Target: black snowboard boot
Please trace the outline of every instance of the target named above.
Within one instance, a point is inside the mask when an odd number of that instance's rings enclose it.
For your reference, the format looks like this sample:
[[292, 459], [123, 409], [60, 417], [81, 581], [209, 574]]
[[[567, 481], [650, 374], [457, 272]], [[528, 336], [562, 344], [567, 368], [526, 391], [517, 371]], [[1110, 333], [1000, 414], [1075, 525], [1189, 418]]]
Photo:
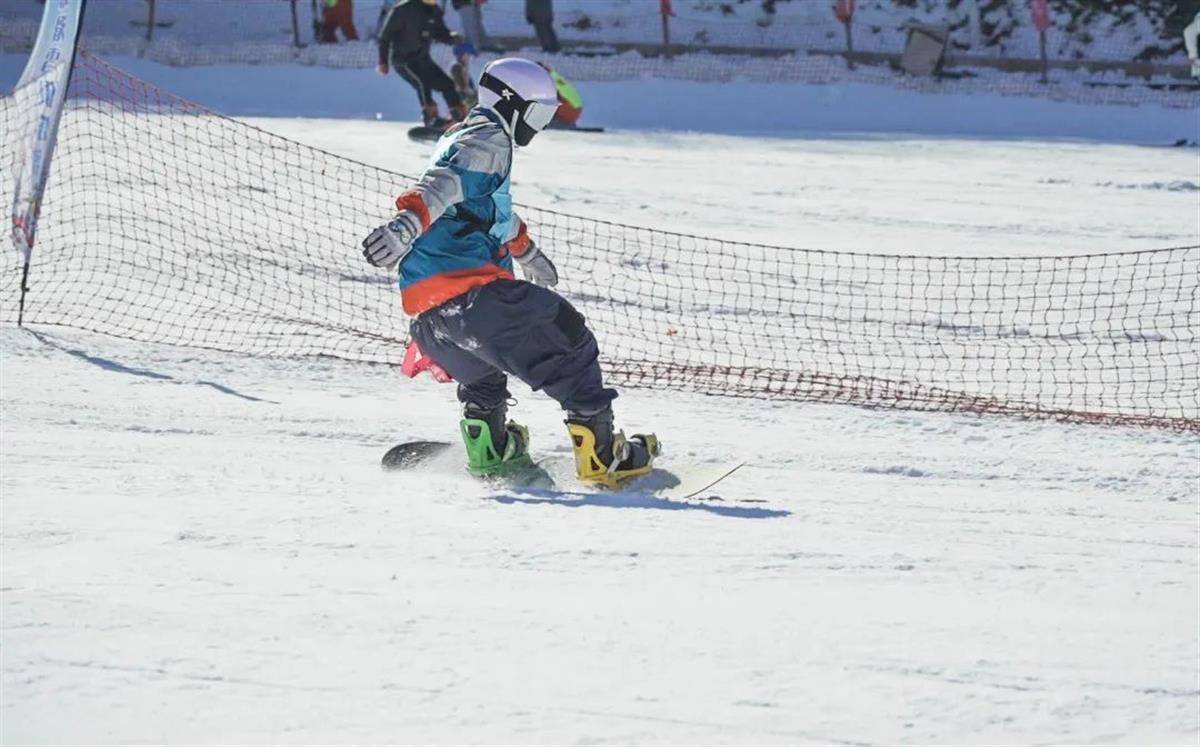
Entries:
[[424, 126], [431, 129], [444, 130], [451, 123], [450, 120], [440, 117], [438, 108], [436, 104], [422, 106], [422, 116]]
[[528, 465], [531, 461], [528, 455], [529, 431], [523, 426], [506, 420], [507, 406], [503, 401], [498, 407], [484, 408], [472, 403], [465, 403], [460, 428], [467, 451], [469, 471], [477, 475], [492, 475], [503, 474], [513, 468]]
[[583, 482], [601, 484], [611, 488], [630, 478], [646, 474], [651, 471], [654, 459], [659, 453], [659, 442], [654, 434], [639, 434], [626, 438], [623, 431], [613, 432], [613, 414], [610, 407], [598, 412], [590, 414], [570, 412], [566, 423], [572, 439], [578, 478]]

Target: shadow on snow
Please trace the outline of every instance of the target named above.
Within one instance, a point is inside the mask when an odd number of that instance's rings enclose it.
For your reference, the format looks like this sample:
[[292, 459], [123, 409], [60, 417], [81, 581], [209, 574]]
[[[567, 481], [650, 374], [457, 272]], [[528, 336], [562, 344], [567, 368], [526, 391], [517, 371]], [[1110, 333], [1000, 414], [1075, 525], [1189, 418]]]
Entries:
[[712, 504], [689, 501], [675, 501], [638, 491], [622, 491], [598, 493], [576, 493], [534, 488], [524, 488], [517, 492], [505, 492], [487, 496], [491, 500], [503, 504], [550, 505], [574, 508], [589, 506], [613, 508], [651, 509], [673, 511], [699, 511], [730, 518], [759, 519], [781, 518], [792, 515], [788, 510]]
[[206, 380], [182, 381], [170, 375], [126, 365], [117, 361], [89, 354], [82, 350], [68, 347], [53, 338], [33, 330], [26, 328], [26, 331], [41, 343], [47, 346], [108, 371], [166, 382], [181, 384], [191, 384], [209, 387], [225, 394], [249, 401], [280, 404], [274, 401], [243, 394], [227, 386]]

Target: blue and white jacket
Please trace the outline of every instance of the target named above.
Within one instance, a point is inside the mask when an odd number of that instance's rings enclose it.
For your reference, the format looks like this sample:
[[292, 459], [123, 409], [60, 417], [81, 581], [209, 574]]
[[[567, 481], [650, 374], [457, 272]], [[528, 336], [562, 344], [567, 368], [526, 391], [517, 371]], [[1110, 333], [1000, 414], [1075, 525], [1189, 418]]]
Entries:
[[397, 197], [396, 208], [417, 213], [425, 230], [399, 265], [399, 280], [405, 312], [415, 316], [467, 291], [502, 278], [513, 278], [512, 257], [522, 255], [530, 245], [524, 223], [515, 215], [509, 190], [513, 151], [513, 141], [495, 113], [478, 106], [470, 111], [467, 119], [447, 132], [437, 143], [430, 164], [415, 187]]

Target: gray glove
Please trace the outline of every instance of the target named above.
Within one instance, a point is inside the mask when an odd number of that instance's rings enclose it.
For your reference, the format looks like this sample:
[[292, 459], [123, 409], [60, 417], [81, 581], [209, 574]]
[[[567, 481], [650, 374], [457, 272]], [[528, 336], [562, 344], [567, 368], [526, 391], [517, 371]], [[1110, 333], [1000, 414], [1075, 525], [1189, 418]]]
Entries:
[[397, 265], [411, 249], [412, 242], [422, 234], [421, 220], [414, 212], [406, 210], [397, 214], [390, 222], [375, 229], [362, 241], [363, 254], [367, 261], [374, 266], [389, 269]]
[[558, 283], [558, 274], [555, 266], [549, 258], [537, 247], [535, 243], [531, 240], [528, 247], [524, 253], [515, 257], [521, 266], [526, 279], [542, 287], [552, 287]]

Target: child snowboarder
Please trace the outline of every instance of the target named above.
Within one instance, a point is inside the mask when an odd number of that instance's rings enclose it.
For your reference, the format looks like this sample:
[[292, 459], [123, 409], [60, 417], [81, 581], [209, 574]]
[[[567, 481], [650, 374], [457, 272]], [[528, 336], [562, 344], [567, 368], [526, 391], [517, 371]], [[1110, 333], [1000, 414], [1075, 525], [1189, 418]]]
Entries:
[[[461, 428], [471, 472], [483, 475], [499, 474], [530, 463], [528, 429], [507, 419], [507, 372], [551, 396], [565, 408], [579, 479], [612, 487], [629, 478], [649, 472], [660, 447], [654, 434], [627, 436], [614, 430], [611, 402], [618, 394], [603, 383], [595, 337], [573, 305], [547, 287], [557, 284], [557, 268], [529, 237], [525, 224], [513, 211], [509, 190], [514, 146], [525, 146], [551, 122], [559, 103], [551, 75], [534, 62], [507, 57], [487, 65], [478, 81], [479, 105], [440, 139], [430, 164], [417, 185], [396, 198], [397, 216], [374, 230], [362, 242], [364, 256], [373, 266], [398, 269], [403, 306], [415, 318], [411, 326], [412, 340], [459, 383], [458, 396], [464, 407]], [[511, 269], [515, 258], [531, 282], [516, 280]]]

